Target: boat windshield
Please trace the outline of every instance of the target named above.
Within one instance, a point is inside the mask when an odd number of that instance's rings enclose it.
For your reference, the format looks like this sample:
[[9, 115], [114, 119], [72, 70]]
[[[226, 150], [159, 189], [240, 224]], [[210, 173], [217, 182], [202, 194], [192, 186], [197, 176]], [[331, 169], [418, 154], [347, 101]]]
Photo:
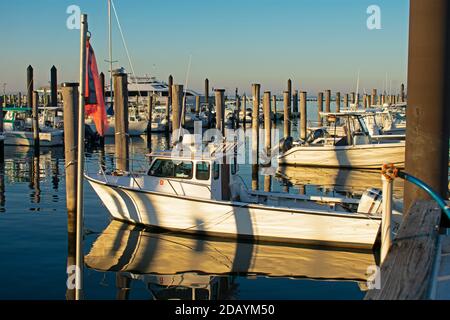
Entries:
[[149, 170], [148, 175], [158, 177], [170, 178], [187, 179], [192, 179], [193, 173], [193, 164], [191, 161], [187, 161], [164, 159], [157, 159], [153, 164]]

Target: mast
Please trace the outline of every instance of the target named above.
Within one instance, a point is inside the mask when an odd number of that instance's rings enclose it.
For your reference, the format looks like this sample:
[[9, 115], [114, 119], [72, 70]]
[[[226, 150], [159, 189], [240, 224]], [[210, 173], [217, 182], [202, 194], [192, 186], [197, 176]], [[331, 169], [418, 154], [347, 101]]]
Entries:
[[111, 0], [108, 0], [108, 34], [109, 40], [108, 38], [109, 47], [109, 51], [110, 77], [110, 97], [111, 105], [113, 102], [113, 77], [112, 79], [113, 71], [112, 48], [112, 29], [111, 10]]

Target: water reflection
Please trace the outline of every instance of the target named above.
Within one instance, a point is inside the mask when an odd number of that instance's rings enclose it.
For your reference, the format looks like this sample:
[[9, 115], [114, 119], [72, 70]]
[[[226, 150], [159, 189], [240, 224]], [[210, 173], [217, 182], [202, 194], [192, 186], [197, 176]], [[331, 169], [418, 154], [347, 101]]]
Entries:
[[155, 299], [217, 299], [234, 298], [238, 284], [235, 283], [235, 276], [243, 276], [281, 278], [304, 278], [326, 280], [355, 281], [364, 286], [368, 266], [376, 264], [374, 253], [365, 251], [340, 251], [305, 247], [244, 242], [226, 241], [221, 239], [193, 237], [171, 233], [154, 233], [137, 226], [112, 221], [96, 240], [85, 259], [86, 267], [104, 272], [111, 271], [116, 273], [117, 298], [128, 298], [131, 281], [142, 281]]

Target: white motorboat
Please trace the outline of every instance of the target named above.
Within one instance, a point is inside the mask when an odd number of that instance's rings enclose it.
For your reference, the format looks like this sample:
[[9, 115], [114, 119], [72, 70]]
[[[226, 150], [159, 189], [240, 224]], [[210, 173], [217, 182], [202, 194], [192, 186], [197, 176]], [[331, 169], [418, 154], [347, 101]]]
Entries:
[[[147, 174], [121, 172], [85, 174], [88, 181], [114, 218], [132, 223], [191, 233], [237, 238], [246, 238], [279, 242], [316, 244], [343, 247], [372, 248], [376, 242], [381, 220], [381, 198], [378, 191], [367, 191], [360, 200], [340, 198], [314, 197], [273, 192], [262, 192], [248, 190], [237, 172], [233, 172], [234, 165], [220, 165], [221, 157], [216, 156], [221, 149], [233, 150], [234, 146], [225, 146], [221, 144], [213, 148], [209, 145], [211, 151], [202, 155], [189, 153], [182, 156], [174, 156], [169, 152], [151, 154], [153, 160]], [[183, 139], [189, 138], [186, 134]]]
[[332, 130], [321, 129], [313, 132], [308, 136], [307, 141], [301, 141], [295, 144], [290, 148], [285, 148], [284, 152], [278, 156], [278, 164], [288, 165], [348, 168], [379, 168], [386, 163], [391, 163], [398, 167], [404, 167], [405, 157], [405, 141], [399, 141], [395, 140], [385, 141], [376, 137], [371, 137], [361, 114], [347, 112], [349, 113], [322, 113], [321, 115], [327, 118], [327, 122], [342, 125], [344, 135], [338, 134], [334, 134]]

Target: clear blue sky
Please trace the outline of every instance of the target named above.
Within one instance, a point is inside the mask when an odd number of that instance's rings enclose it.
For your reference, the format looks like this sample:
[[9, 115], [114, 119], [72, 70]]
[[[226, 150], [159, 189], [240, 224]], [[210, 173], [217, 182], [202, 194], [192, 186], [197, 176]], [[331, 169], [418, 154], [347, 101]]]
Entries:
[[[396, 90], [406, 79], [407, 65], [409, 0], [191, 0], [114, 0], [136, 72], [140, 75], [152, 74], [165, 81], [170, 73], [177, 83], [185, 83], [189, 56], [193, 55], [188, 87], [202, 91], [204, 78], [209, 77], [212, 86], [226, 88], [228, 94], [234, 93], [234, 88], [249, 92], [251, 83], [260, 82], [263, 89], [278, 93], [285, 89], [287, 79], [291, 77], [295, 89], [307, 90], [313, 95], [320, 90], [330, 89], [344, 92], [355, 90], [358, 69], [361, 70], [360, 92], [376, 87], [383, 90], [387, 72], [391, 84]], [[66, 29], [67, 7], [75, 3], [88, 15], [90, 31], [93, 35], [92, 43], [99, 63], [99, 69], [106, 72], [108, 67], [104, 61], [107, 57], [107, 0], [0, 0], [0, 36], [2, 40], [0, 66], [0, 83], [8, 83], [7, 91], [25, 91], [27, 65], [32, 64], [35, 70], [35, 86], [48, 84], [49, 68], [54, 64], [58, 69], [58, 82], [78, 80], [79, 31]], [[367, 30], [367, 7], [373, 3], [381, 7], [382, 30]], [[130, 69], [116, 24], [114, 24], [114, 56], [120, 66]]]

